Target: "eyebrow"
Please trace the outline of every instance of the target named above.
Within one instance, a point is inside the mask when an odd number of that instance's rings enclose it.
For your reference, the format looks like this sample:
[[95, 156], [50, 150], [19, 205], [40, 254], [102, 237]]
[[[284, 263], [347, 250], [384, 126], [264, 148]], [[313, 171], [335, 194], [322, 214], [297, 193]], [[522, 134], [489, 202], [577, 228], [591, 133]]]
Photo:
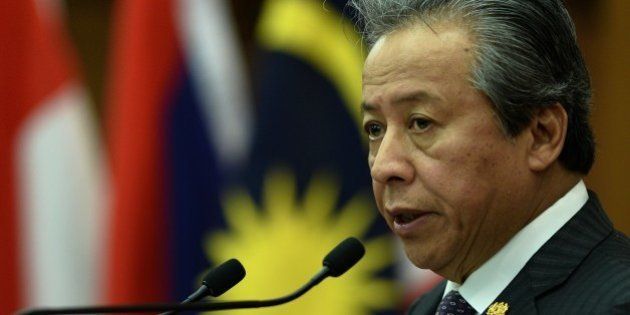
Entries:
[[377, 108], [373, 105], [369, 104], [365, 102], [362, 102], [360, 106], [360, 110], [362, 115], [364, 115], [366, 112], [373, 111]]
[[[414, 91], [400, 95], [394, 98], [392, 102], [394, 104], [406, 103], [411, 101], [422, 102], [426, 104], [431, 104], [431, 100], [440, 100], [440, 98], [432, 95], [427, 92], [423, 90], [418, 91]], [[365, 112], [373, 111], [377, 109], [376, 105], [365, 103], [367, 102], [361, 102], [361, 114], [365, 114]]]

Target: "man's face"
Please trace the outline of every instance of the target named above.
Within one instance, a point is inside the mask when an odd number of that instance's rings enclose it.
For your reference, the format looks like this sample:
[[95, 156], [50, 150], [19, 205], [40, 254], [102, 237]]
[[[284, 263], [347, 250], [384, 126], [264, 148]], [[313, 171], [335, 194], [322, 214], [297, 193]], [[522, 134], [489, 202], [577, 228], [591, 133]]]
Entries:
[[527, 202], [526, 190], [529, 176], [526, 164], [526, 137], [509, 138], [502, 131], [488, 98], [473, 88], [469, 80], [474, 51], [472, 43], [463, 29], [449, 25], [433, 27], [437, 33], [423, 25], [415, 25], [384, 36], [377, 42], [366, 60], [363, 80], [364, 110], [363, 125], [369, 137], [369, 164], [373, 181], [373, 191], [380, 212], [396, 235], [402, 239], [408, 258], [419, 267], [431, 269], [453, 280], [460, 281], [489, 258], [530, 219], [531, 214], [521, 209]]

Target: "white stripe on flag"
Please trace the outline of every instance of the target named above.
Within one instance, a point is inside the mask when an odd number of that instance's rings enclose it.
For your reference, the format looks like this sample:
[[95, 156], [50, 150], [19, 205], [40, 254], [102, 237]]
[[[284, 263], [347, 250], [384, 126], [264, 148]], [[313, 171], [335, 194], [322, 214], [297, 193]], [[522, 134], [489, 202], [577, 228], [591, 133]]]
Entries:
[[97, 302], [100, 294], [101, 258], [103, 254], [102, 235], [104, 222], [105, 192], [103, 166], [96, 138], [93, 121], [86, 103], [86, 95], [75, 83], [64, 86], [39, 105], [26, 122], [19, 136], [17, 156], [21, 215], [21, 234], [23, 253], [26, 305], [61, 305]]
[[218, 153], [220, 165], [232, 168], [243, 162], [247, 155], [253, 129], [249, 89], [245, 76], [241, 54], [234, 31], [235, 27], [227, 4], [222, 0], [211, 1], [199, 0], [184, 0], [178, 2], [178, 24], [183, 37], [184, 49], [190, 71], [194, 79], [193, 83], [200, 95], [207, 124], [209, 137], [213, 140]]

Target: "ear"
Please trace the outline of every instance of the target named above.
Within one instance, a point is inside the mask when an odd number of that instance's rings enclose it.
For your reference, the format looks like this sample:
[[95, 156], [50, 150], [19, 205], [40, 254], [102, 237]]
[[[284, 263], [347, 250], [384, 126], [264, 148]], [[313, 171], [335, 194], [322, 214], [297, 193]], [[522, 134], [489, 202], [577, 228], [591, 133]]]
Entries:
[[562, 150], [564, 145], [568, 123], [568, 115], [559, 102], [552, 105], [538, 110], [537, 109], [527, 130], [531, 133], [532, 140], [528, 154], [528, 162], [529, 166], [532, 171], [542, 171], [548, 168], [552, 163], [556, 161]]

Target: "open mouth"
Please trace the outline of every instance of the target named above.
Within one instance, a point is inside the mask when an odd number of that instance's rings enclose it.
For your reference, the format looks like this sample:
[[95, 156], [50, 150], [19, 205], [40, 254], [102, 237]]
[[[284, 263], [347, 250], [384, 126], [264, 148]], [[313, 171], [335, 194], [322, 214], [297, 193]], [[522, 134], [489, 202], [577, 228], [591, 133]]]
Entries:
[[417, 213], [405, 213], [403, 214], [399, 214], [394, 216], [394, 223], [400, 225], [404, 225], [409, 223], [415, 220], [421, 216], [423, 214]]

